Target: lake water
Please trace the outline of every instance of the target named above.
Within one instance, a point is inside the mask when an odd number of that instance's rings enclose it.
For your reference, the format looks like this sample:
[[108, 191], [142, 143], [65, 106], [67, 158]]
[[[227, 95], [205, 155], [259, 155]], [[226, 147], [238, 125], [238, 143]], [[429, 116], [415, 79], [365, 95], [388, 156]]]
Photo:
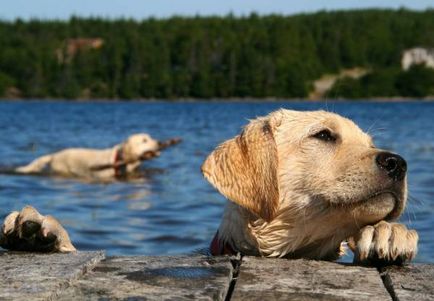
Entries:
[[77, 248], [81, 250], [105, 249], [109, 255], [122, 254], [158, 255], [188, 253], [208, 246], [219, 224], [225, 201], [223, 197], [204, 180], [200, 172], [200, 165], [211, 150], [221, 142], [236, 135], [249, 118], [262, 115], [281, 107], [300, 110], [326, 109], [347, 116], [374, 135], [377, 146], [398, 152], [407, 159], [409, 166], [409, 206], [400, 221], [419, 231], [420, 239], [418, 262], [434, 262], [434, 171], [434, 103], [413, 102], [387, 103], [358, 102], [338, 103], [296, 103], [292, 102], [272, 103], [145, 103], [138, 102], [102, 103], [36, 102], [0, 102], [0, 166], [7, 167], [22, 165], [41, 155], [69, 147], [106, 148], [118, 143], [133, 133], [146, 132], [159, 139], [165, 139], [177, 136], [184, 138], [182, 143], [164, 151], [159, 158], [144, 163], [143, 168], [149, 171], [149, 176], [142, 181], [107, 184], [92, 184], [64, 179], [0, 174], [0, 216], [1, 220], [10, 210], [17, 210], [30, 203], [44, 214], [54, 215], [64, 224]]

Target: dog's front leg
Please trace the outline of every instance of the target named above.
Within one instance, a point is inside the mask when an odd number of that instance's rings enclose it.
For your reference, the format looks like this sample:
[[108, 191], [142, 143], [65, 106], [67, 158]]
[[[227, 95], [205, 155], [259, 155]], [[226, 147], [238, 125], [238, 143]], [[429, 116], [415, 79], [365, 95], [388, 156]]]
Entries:
[[349, 246], [354, 253], [354, 262], [357, 263], [371, 265], [380, 265], [401, 264], [411, 260], [416, 256], [417, 251], [418, 235], [415, 230], [408, 230], [403, 224], [395, 223], [390, 223], [383, 221], [381, 221], [373, 226], [367, 226], [361, 229], [358, 234], [349, 239]]

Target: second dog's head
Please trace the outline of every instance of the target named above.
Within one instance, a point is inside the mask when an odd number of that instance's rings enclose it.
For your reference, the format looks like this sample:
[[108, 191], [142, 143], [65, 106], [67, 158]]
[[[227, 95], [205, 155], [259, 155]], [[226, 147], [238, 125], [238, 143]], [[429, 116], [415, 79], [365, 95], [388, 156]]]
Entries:
[[151, 137], [150, 135], [143, 133], [139, 133], [141, 134], [136, 134], [132, 135], [122, 144], [122, 148], [124, 160], [128, 162], [132, 162], [144, 159], [148, 157], [158, 156], [159, 152], [159, 142]]
[[402, 212], [406, 203], [406, 162], [398, 155], [378, 149], [374, 145], [372, 139], [350, 120], [335, 114], [322, 111], [303, 112], [284, 110], [279, 110], [268, 115], [251, 121], [238, 136], [223, 143], [212, 152], [202, 166], [202, 171], [207, 180], [231, 201], [242, 207], [259, 219], [269, 222], [274, 219], [283, 205], [295, 212], [321, 207], [321, 211], [330, 212], [337, 210], [348, 214], [348, 219], [361, 226], [384, 220], [396, 219]]

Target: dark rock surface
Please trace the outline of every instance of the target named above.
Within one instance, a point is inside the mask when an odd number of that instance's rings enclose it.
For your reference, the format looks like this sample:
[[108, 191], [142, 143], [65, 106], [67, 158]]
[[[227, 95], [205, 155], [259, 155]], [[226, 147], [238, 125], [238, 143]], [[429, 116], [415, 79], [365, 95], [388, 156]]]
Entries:
[[112, 257], [103, 261], [92, 271], [76, 282], [59, 296], [59, 300], [69, 300], [74, 299], [78, 300], [87, 299], [118, 300], [122, 299], [135, 300], [223, 300], [226, 296], [232, 277], [232, 266], [228, 257], [213, 258], [202, 256], [172, 256], [150, 257], [138, 256], [136, 257]]
[[273, 259], [245, 257], [242, 262], [240, 271], [231, 300], [355, 300], [392, 300], [384, 286], [378, 271], [374, 268], [346, 265], [322, 261], [300, 260]]
[[175, 256], [128, 256], [104, 258], [104, 252], [81, 252], [66, 254], [45, 254], [18, 252], [0, 252], [0, 300], [239, 300], [398, 300], [403, 301], [434, 300], [434, 265], [410, 265], [401, 267], [395, 266], [380, 269], [381, 273], [375, 268], [365, 267], [321, 261], [276, 259], [249, 257], [239, 258], [223, 256], [219, 257], [210, 257], [199, 255]]
[[411, 300], [411, 301], [420, 300], [434, 300], [434, 265], [424, 264], [417, 264], [400, 267], [393, 266], [382, 269], [382, 275], [386, 286], [394, 299], [402, 301]]
[[52, 300], [56, 298], [62, 290], [69, 286], [74, 281], [91, 269], [104, 258], [104, 252], [78, 252], [67, 254], [49, 254], [14, 252], [0, 252], [0, 300]]

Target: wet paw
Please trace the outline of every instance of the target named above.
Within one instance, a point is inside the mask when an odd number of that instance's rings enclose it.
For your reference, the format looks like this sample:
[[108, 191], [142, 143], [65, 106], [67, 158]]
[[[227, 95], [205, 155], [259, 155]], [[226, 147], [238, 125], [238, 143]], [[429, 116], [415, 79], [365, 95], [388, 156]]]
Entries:
[[54, 217], [41, 215], [37, 210], [30, 206], [26, 206], [19, 212], [15, 211], [9, 214], [5, 219], [0, 231], [0, 246], [5, 249], [11, 250], [22, 251], [53, 252], [69, 252], [76, 251], [70, 240], [69, 235], [59, 222]]
[[354, 253], [354, 262], [357, 263], [369, 265], [380, 265], [402, 264], [413, 259], [417, 253], [418, 233], [414, 230], [408, 230], [404, 225], [396, 223], [389, 223], [382, 221], [373, 226], [367, 226], [361, 229], [357, 235], [350, 239], [349, 244]]

